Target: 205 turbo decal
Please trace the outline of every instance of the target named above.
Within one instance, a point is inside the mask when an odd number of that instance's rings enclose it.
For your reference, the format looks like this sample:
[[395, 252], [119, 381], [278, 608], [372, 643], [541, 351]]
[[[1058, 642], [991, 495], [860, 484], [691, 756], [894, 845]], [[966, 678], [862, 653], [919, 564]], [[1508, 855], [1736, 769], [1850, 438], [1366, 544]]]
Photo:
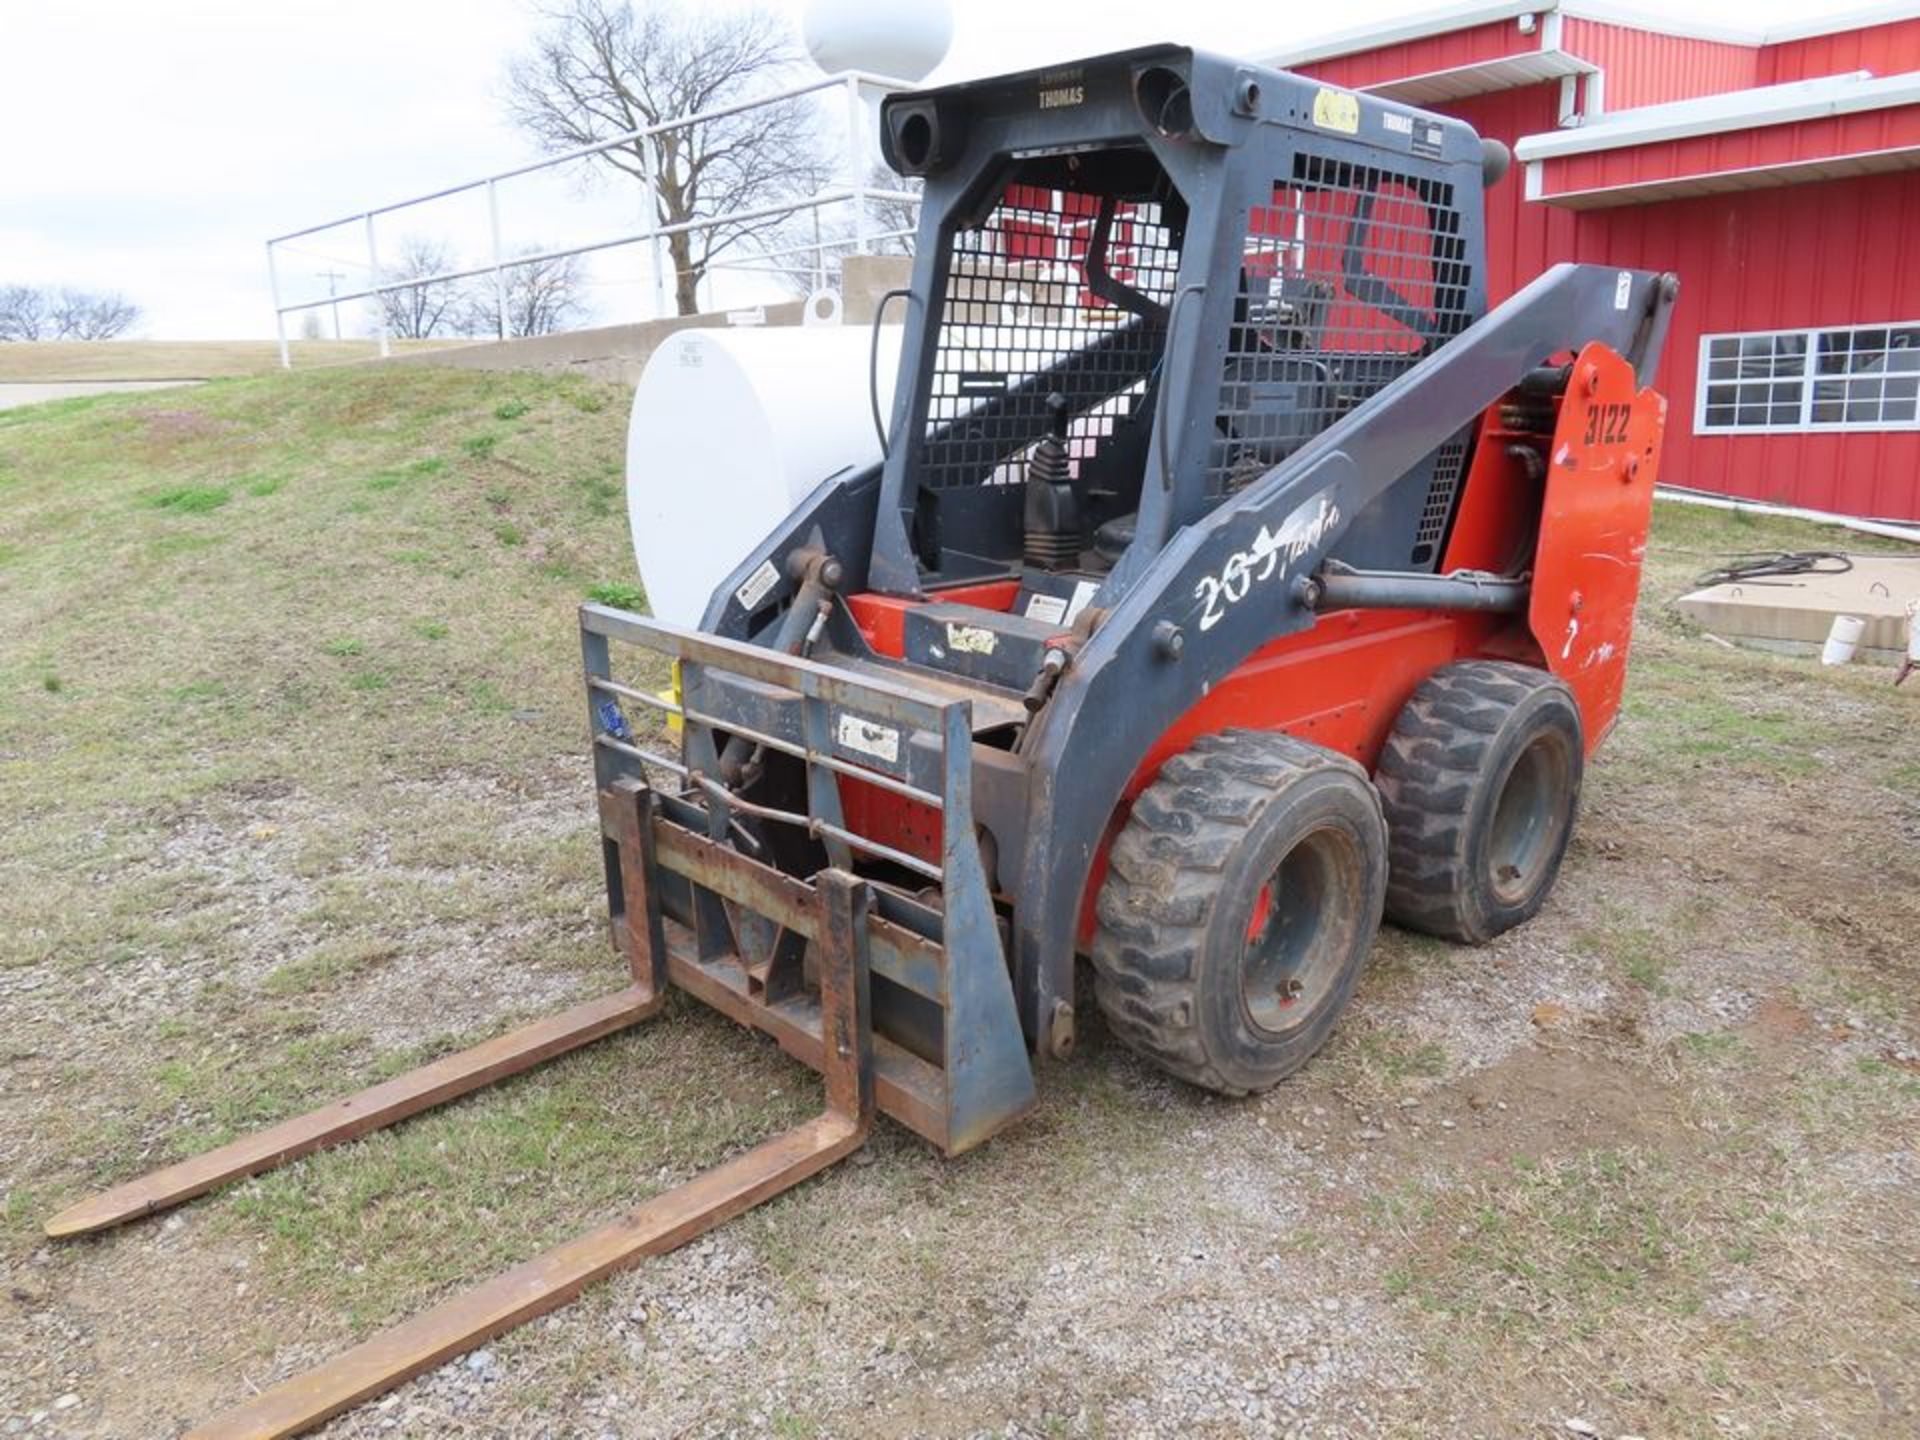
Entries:
[[1287, 575], [1293, 565], [1308, 551], [1316, 549], [1342, 519], [1338, 505], [1323, 493], [1300, 504], [1274, 532], [1263, 522], [1249, 547], [1230, 554], [1218, 573], [1201, 577], [1194, 590], [1194, 598], [1203, 606], [1198, 628], [1206, 632], [1225, 617], [1229, 608], [1243, 600], [1256, 584]]

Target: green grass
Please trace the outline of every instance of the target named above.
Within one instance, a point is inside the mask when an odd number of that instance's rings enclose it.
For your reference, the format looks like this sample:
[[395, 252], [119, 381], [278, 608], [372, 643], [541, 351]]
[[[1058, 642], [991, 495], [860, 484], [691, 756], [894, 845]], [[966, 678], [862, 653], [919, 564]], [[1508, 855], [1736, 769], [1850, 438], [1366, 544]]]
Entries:
[[223, 507], [232, 499], [232, 492], [224, 486], [187, 486], [163, 491], [149, 502], [156, 508], [182, 514], [202, 515]]
[[1666, 739], [1664, 754], [1672, 760], [1693, 764], [1729, 764], [1751, 772], [1795, 777], [1815, 773], [1820, 767], [1820, 751], [1830, 740], [1831, 732], [1817, 716], [1742, 692], [1730, 693], [1702, 683], [1702, 666], [1697, 659], [1680, 660], [1648, 655], [1636, 658], [1635, 682], [1624, 708], [1627, 716], [1643, 721], [1659, 716]]
[[[117, 1096], [114, 1113], [94, 1125], [60, 1105], [47, 1106], [6, 1185], [11, 1208], [38, 1207], [325, 1097], [406, 1058], [353, 1033], [288, 1027], [284, 1008], [380, 982], [399, 958], [451, 950], [467, 968], [610, 978], [612, 964], [591, 917], [598, 900], [590, 798], [578, 776], [578, 579], [559, 575], [632, 573], [626, 526], [570, 480], [619, 466], [625, 440], [615, 411], [574, 403], [599, 391], [586, 380], [421, 370], [329, 370], [14, 412], [0, 432], [0, 611], [24, 606], [32, 625], [0, 625], [0, 974], [23, 966], [104, 975], [124, 966], [200, 967], [206, 981], [181, 993], [151, 1043], [93, 1046], [71, 1093]], [[56, 1054], [99, 1013], [82, 988], [9, 1019], [12, 1043]], [[502, 832], [503, 809], [528, 792], [551, 802], [564, 827], [518, 838]], [[483, 495], [504, 462], [548, 481], [515, 489], [512, 544]], [[632, 1180], [609, 1138], [568, 1154], [602, 1157], [606, 1196]], [[420, 1014], [393, 1027], [412, 1036], [444, 1029], [432, 995], [401, 993]], [[251, 1200], [244, 1228], [279, 1234], [281, 1190]], [[470, 448], [478, 417], [518, 405], [517, 427]], [[480, 1234], [489, 1222], [470, 1212], [459, 1223]], [[482, 1164], [479, 1185], [508, 1183]]]
[[279, 966], [267, 974], [261, 983], [262, 992], [271, 996], [285, 996], [307, 993], [399, 955], [399, 946], [391, 940], [354, 939], [343, 942], [323, 943], [297, 958]]
[[629, 611], [640, 611], [645, 609], [645, 593], [639, 585], [623, 582], [602, 582], [589, 587], [586, 593], [588, 599], [598, 603]]
[[[508, 1081], [490, 1091], [485, 1104], [432, 1114], [400, 1130], [381, 1132], [330, 1163], [271, 1173], [236, 1193], [230, 1222], [264, 1242], [273, 1268], [300, 1291], [324, 1293], [361, 1330], [399, 1318], [444, 1289], [451, 1275], [482, 1277], [578, 1231], [582, 1217], [615, 1213], [660, 1188], [635, 1174], [634, 1156], [645, 1156], [648, 1170], [674, 1161], [700, 1163], [803, 1117], [808, 1101], [797, 1089], [781, 1103], [740, 1097], [700, 1107], [677, 1107], [671, 1090], [637, 1080], [683, 1049], [649, 1032], [599, 1046], [551, 1065], [535, 1081]], [[764, 1060], [747, 1068], [763, 1079], [770, 1068]]]
[[[62, 341], [9, 343], [0, 353], [0, 382], [49, 382], [91, 380], [159, 380], [277, 374], [279, 367], [278, 346], [271, 340], [255, 341]], [[289, 342], [294, 369], [365, 362], [378, 357], [377, 341], [369, 340], [294, 340]], [[439, 348], [451, 342], [396, 340], [390, 344], [399, 351]], [[55, 402], [77, 409], [96, 397], [81, 397], [76, 401]]]
[[1700, 1261], [1684, 1237], [1688, 1189], [1659, 1157], [1636, 1151], [1604, 1150], [1544, 1161], [1521, 1157], [1467, 1187], [1404, 1189], [1375, 1211], [1378, 1223], [1390, 1231], [1411, 1232], [1417, 1243], [1387, 1277], [1387, 1292], [1463, 1321], [1499, 1330], [1540, 1330], [1564, 1324], [1583, 1334], [1599, 1333], [1622, 1305], [1647, 1301], [1684, 1310], [1694, 1307]]
[[1739, 1056], [1746, 1047], [1740, 1036], [1727, 1032], [1688, 1032], [1681, 1036], [1681, 1042], [1693, 1056], [1713, 1060]]
[[1674, 929], [1657, 931], [1618, 911], [1611, 911], [1605, 925], [1580, 932], [1575, 939], [1580, 950], [1611, 962], [1633, 984], [1655, 996], [1666, 996], [1671, 990], [1666, 978], [1674, 943], [1680, 938]]
[[1430, 1041], [1418, 1041], [1394, 1032], [1355, 1028], [1328, 1056], [1329, 1063], [1340, 1067], [1344, 1079], [1357, 1093], [1387, 1098], [1444, 1076], [1448, 1070], [1448, 1057], [1444, 1046]]

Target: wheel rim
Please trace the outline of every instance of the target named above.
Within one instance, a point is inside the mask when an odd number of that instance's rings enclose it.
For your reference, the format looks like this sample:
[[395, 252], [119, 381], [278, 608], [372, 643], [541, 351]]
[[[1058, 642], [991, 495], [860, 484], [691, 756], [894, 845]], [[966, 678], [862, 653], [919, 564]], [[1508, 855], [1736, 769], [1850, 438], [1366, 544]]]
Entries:
[[1242, 1002], [1250, 1023], [1263, 1030], [1280, 1033], [1299, 1023], [1323, 1001], [1339, 980], [1356, 900], [1354, 879], [1360, 860], [1352, 838], [1337, 828], [1323, 827], [1299, 838], [1256, 891], [1246, 927], [1241, 973]]
[[1541, 881], [1557, 849], [1558, 835], [1564, 824], [1570, 767], [1570, 754], [1562, 736], [1551, 732], [1539, 734], [1517, 757], [1501, 789], [1489, 833], [1488, 856], [1491, 890], [1505, 904], [1523, 903]]

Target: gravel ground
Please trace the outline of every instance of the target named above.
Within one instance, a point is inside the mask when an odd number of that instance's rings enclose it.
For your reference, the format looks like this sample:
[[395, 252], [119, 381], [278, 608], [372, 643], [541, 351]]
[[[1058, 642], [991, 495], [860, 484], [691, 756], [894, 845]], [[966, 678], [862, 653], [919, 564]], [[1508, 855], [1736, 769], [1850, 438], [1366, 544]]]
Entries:
[[[327, 1437], [1312, 1437], [1884, 1440], [1920, 1434], [1920, 780], [1913, 758], [1915, 686], [1710, 645], [1663, 606], [1706, 552], [1818, 544], [1818, 532], [1663, 514], [1648, 577], [1625, 716], [1588, 774], [1581, 825], [1553, 900], [1535, 921], [1477, 951], [1386, 930], [1342, 1027], [1312, 1064], [1266, 1097], [1228, 1102], [1166, 1079], [1116, 1044], [1083, 998], [1080, 1055], [1044, 1071], [1035, 1115], [954, 1162], [885, 1121], [864, 1151], [793, 1192], [330, 1424]], [[695, 1003], [453, 1107], [94, 1240], [51, 1246], [42, 1219], [82, 1194], [613, 984], [577, 710], [569, 607], [626, 543], [611, 490], [538, 478], [620, 474], [620, 418], [576, 381], [418, 374], [197, 390], [151, 415], [105, 399], [47, 443], [104, 487], [127, 452], [156, 470], [156, 496], [97, 513], [140, 543], [34, 572], [35, 639], [0, 635], [0, 1073], [0, 1436], [162, 1437], [744, 1148], [818, 1105], [813, 1076]], [[281, 417], [302, 403], [350, 448], [336, 454]], [[281, 448], [237, 476], [231, 454], [265, 433]], [[36, 500], [57, 538], [71, 476]], [[112, 683], [145, 662], [144, 688], [116, 710]]]

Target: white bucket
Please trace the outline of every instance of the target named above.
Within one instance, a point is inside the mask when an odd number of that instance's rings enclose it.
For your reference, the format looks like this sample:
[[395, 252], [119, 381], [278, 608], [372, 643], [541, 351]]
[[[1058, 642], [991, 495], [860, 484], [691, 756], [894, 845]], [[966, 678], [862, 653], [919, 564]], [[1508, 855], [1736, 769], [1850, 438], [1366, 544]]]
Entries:
[[1822, 649], [1821, 660], [1824, 665], [1844, 665], [1852, 659], [1866, 624], [1863, 617], [1841, 614], [1835, 616], [1828, 636]]
[[1908, 628], [1907, 659], [1910, 665], [1920, 668], [1920, 598], [1909, 602], [1905, 608]]

